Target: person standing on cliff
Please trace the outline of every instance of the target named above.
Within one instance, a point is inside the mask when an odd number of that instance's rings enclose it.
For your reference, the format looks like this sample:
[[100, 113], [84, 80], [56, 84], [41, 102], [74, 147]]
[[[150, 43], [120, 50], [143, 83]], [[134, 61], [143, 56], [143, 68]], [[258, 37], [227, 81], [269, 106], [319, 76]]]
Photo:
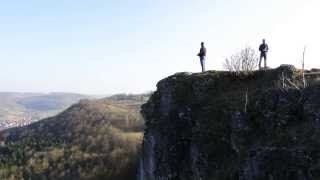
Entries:
[[198, 54], [198, 55], [200, 59], [200, 63], [202, 68], [202, 72], [206, 71], [205, 70], [205, 66], [206, 54], [206, 49], [204, 45], [204, 42], [201, 42], [201, 48], [199, 53]]
[[259, 70], [261, 70], [261, 62], [263, 58], [264, 60], [264, 67], [266, 70], [267, 64], [267, 54], [269, 50], [269, 48], [267, 44], [266, 43], [265, 39], [261, 40], [263, 41], [261, 45], [259, 46], [260, 56], [259, 66]]

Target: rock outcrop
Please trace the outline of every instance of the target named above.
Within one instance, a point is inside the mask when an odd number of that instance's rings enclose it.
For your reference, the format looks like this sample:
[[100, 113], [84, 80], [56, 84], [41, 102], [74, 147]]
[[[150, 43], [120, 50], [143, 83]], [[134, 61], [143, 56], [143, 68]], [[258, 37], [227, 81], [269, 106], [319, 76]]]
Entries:
[[282, 66], [276, 69], [255, 72], [247, 74], [236, 74], [228, 72], [211, 71], [197, 74], [179, 73], [160, 81], [157, 86], [157, 90], [141, 109], [146, 121], [146, 127], [143, 145], [141, 164], [138, 173], [138, 180], [289, 180], [307, 180], [320, 179], [320, 86], [317, 82], [317, 73], [307, 77], [308, 86], [304, 89], [301, 83], [301, 73], [292, 66]]

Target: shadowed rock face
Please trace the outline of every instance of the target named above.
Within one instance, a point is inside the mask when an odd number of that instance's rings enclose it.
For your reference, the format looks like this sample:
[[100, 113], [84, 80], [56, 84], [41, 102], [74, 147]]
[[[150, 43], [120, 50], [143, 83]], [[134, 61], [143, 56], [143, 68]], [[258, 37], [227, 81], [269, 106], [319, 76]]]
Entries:
[[199, 74], [192, 74], [180, 73], [167, 78], [159, 82], [157, 91], [153, 94], [148, 103], [143, 106], [142, 111], [146, 121], [146, 126], [143, 149], [143, 153], [139, 173], [139, 179], [156, 180], [237, 180], [308, 180], [320, 178], [320, 87], [313, 77], [306, 80], [312, 85], [304, 89], [297, 89], [291, 82], [298, 86], [301, 81], [301, 74], [291, 66], [283, 66], [273, 70], [260, 71], [249, 74], [235, 74], [227, 72], [211, 71]]

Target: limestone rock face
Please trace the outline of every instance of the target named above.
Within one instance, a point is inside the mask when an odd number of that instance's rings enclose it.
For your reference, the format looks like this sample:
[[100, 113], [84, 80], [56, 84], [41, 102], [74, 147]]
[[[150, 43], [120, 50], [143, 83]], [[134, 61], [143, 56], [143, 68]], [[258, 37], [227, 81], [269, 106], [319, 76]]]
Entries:
[[138, 175], [138, 180], [274, 180], [313, 180], [320, 179], [320, 85], [316, 82], [309, 82], [310, 86], [306, 88], [301, 88], [301, 73], [293, 67], [288, 65], [284, 65], [276, 69], [255, 72], [247, 74], [234, 74], [229, 72], [213, 71], [196, 74], [179, 73], [160, 81], [157, 86], [157, 90], [143, 107], [142, 112], [146, 121], [146, 126], [140, 167]]

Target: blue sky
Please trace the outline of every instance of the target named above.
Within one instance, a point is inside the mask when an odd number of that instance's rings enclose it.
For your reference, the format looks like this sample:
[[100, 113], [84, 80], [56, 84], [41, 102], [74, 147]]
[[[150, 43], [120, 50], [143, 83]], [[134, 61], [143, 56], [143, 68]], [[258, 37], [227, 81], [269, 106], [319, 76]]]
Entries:
[[196, 55], [201, 41], [205, 41], [208, 51], [207, 63], [208, 69], [222, 69], [223, 60], [246, 46], [257, 48], [262, 38], [266, 38], [270, 48], [269, 66], [276, 67], [282, 64], [293, 64], [299, 67], [303, 46], [307, 46], [306, 66], [320, 68], [320, 63], [317, 52], [320, 47], [318, 43], [320, 29], [318, 21], [320, 4], [317, 0], [201, 0], [177, 0], [173, 1], [165, 0], [71, 0], [31, 0], [27, 1], [19, 0], [1, 1], [0, 12], [0, 91], [37, 92], [51, 92], [55, 91], [74, 92], [89, 94], [137, 93], [154, 90], [157, 81], [167, 76], [177, 72], [187, 71], [196, 72], [200, 70], [199, 61]]

